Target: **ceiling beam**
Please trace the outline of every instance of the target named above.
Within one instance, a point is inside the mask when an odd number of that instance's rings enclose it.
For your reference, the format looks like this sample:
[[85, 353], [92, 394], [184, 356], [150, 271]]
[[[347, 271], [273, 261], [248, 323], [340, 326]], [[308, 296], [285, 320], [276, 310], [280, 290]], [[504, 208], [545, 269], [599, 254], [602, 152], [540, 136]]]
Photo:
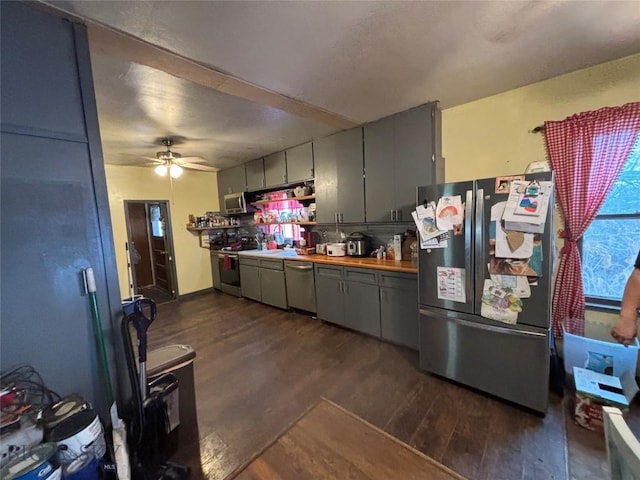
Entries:
[[82, 20], [87, 26], [91, 52], [106, 55], [124, 58], [132, 62], [157, 69], [182, 79], [210, 88], [223, 93], [282, 110], [293, 115], [306, 118], [341, 129], [351, 128], [360, 124], [345, 117], [301, 101], [250, 83], [201, 64], [172, 52], [129, 35], [84, 19]]

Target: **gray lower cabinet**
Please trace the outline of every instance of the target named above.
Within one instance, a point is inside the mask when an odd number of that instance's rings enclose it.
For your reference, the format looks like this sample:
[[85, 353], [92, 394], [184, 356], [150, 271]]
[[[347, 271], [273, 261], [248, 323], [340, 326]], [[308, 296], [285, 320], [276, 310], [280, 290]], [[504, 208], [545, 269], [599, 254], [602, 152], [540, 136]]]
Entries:
[[315, 288], [317, 303], [317, 315], [320, 319], [418, 350], [418, 320], [419, 316], [416, 274], [409, 274], [368, 269], [315, 264]]
[[247, 258], [240, 257], [240, 272], [241, 292], [242, 296], [248, 298], [273, 306], [284, 309], [288, 307], [287, 303], [286, 284], [282, 260], [270, 259]]
[[362, 143], [362, 127], [352, 129], [326, 137], [314, 142], [314, 151], [315, 191], [317, 207], [316, 218], [318, 223], [364, 223], [364, 201], [363, 156]]
[[246, 179], [246, 189], [250, 191], [255, 190], [261, 189], [265, 187], [264, 164], [263, 158], [259, 158], [245, 163]]
[[286, 164], [285, 151], [267, 155], [269, 156], [264, 157], [264, 167], [265, 187], [267, 188], [287, 183], [287, 166]]
[[314, 178], [314, 163], [312, 142], [310, 142], [290, 149], [286, 151], [286, 165], [288, 182], [293, 183]]
[[375, 336], [380, 336], [380, 311], [379, 288], [377, 285], [372, 285], [351, 281], [344, 281], [344, 302], [345, 322], [347, 326], [355, 330]]
[[211, 267], [213, 284], [213, 288], [221, 290], [221, 276], [218, 257], [218, 251], [212, 251], [210, 257], [211, 255]]
[[280, 270], [273, 270], [265, 268], [260, 268], [260, 278], [262, 301], [263, 303], [284, 309], [287, 309], [287, 299], [285, 277], [284, 271]]
[[240, 263], [241, 291], [242, 296], [248, 298], [258, 301], [262, 301], [261, 292], [261, 286], [259, 269], [257, 266], [247, 265], [243, 264], [241, 258]]
[[317, 308], [317, 316], [321, 319], [333, 323], [345, 326], [349, 326], [345, 323], [344, 306], [344, 300], [342, 290], [342, 267], [315, 264], [315, 285]]
[[417, 350], [419, 346], [419, 308], [417, 279], [415, 274], [384, 273], [380, 273], [380, 303], [381, 337], [392, 342], [407, 346]]
[[380, 337], [380, 321], [379, 298], [377, 279], [377, 271], [324, 265], [316, 265], [315, 278], [318, 317], [323, 320], [350, 328], [354, 330]]

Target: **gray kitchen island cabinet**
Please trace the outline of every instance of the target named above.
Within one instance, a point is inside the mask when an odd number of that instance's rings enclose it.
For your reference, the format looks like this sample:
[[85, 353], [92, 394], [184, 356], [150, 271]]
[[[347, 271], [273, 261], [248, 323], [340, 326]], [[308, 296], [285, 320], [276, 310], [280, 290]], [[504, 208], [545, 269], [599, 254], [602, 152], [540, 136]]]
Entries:
[[364, 190], [362, 136], [362, 127], [358, 127], [320, 139], [313, 144], [316, 197], [317, 208], [316, 219], [318, 223], [364, 223]]
[[320, 319], [375, 336], [380, 336], [380, 322], [379, 297], [377, 281], [377, 272], [373, 270], [322, 265], [315, 265], [315, 281], [317, 304], [317, 314]]
[[417, 186], [443, 182], [443, 169], [441, 156], [440, 127], [440, 112], [437, 107], [437, 103], [430, 103], [387, 117], [364, 126], [364, 150], [366, 205], [366, 222], [411, 221], [411, 211], [415, 209]]
[[283, 261], [278, 259], [263, 259], [241, 256], [239, 260], [240, 266], [240, 274], [241, 292], [242, 296], [248, 298], [273, 306], [284, 309], [288, 307], [287, 302], [285, 276], [283, 268]]
[[418, 325], [419, 321], [418, 285], [416, 274], [407, 274], [391, 272], [381, 272], [379, 281], [380, 291], [381, 338], [418, 350], [419, 343]]
[[285, 153], [284, 151], [271, 154], [264, 157], [264, 167], [265, 187], [267, 188], [280, 185], [287, 183], [287, 169]]
[[286, 163], [287, 183], [294, 183], [306, 180], [312, 179], [314, 176], [314, 169], [313, 146], [311, 142], [288, 149], [286, 152]]
[[264, 162], [263, 158], [259, 158], [248, 162], [244, 164], [246, 172], [246, 189], [250, 191], [263, 189], [265, 186], [264, 166]]

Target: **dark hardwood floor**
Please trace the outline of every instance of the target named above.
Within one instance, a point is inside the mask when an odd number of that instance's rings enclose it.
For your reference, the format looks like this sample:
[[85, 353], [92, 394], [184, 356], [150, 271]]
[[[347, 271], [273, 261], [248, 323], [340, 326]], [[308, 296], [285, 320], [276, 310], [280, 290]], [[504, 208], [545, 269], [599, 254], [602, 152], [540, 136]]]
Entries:
[[[190, 344], [196, 351], [195, 376], [202, 472], [197, 470], [198, 449], [183, 448], [176, 460], [196, 466], [195, 478], [223, 479], [232, 477], [264, 450], [323, 396], [464, 476], [473, 479], [550, 479], [591, 478], [588, 472], [607, 472], [604, 442], [601, 436], [571, 424], [566, 401], [551, 393], [549, 412], [545, 417], [418, 370], [418, 353], [300, 315], [219, 293], [209, 293], [158, 306], [158, 319], [149, 330], [150, 348], [176, 343]], [[581, 476], [568, 475], [567, 467], [575, 462]]]

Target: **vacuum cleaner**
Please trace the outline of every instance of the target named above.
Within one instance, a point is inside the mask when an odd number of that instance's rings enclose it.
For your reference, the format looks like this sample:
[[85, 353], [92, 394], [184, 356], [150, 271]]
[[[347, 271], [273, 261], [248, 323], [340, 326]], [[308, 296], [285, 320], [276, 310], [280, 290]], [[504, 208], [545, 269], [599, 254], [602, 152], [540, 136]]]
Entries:
[[[127, 434], [131, 463], [132, 476], [134, 480], [183, 480], [189, 478], [190, 472], [188, 468], [168, 461], [178, 448], [178, 413], [177, 408], [178, 380], [176, 376], [170, 373], [163, 374], [148, 383], [146, 370], [147, 348], [147, 331], [156, 317], [157, 309], [154, 301], [144, 297], [134, 297], [132, 303], [124, 308], [125, 315], [121, 325], [129, 377], [131, 383], [132, 397], [127, 409]], [[130, 331], [130, 324], [136, 331], [138, 348], [137, 352], [138, 362], [137, 366]]]

